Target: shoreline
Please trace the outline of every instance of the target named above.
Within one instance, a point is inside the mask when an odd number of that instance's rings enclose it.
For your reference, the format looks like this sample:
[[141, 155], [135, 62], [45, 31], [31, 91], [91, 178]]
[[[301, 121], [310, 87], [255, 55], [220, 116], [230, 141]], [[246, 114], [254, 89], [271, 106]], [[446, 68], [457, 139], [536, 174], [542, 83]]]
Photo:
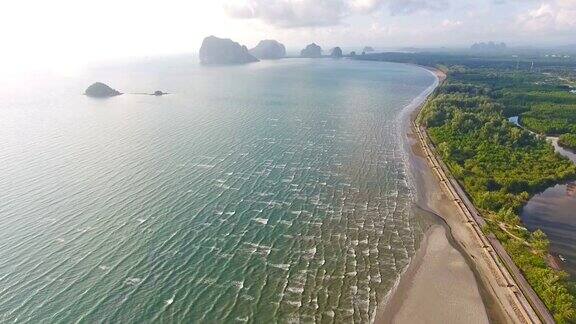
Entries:
[[426, 232], [419, 248], [393, 288], [377, 311], [375, 318], [375, 323], [410, 323], [416, 320], [427, 322], [502, 322], [527, 323], [540, 321], [522, 294], [514, 285], [504, 283], [509, 282], [506, 271], [502, 272], [501, 265], [493, 265], [492, 254], [478, 238], [478, 229], [474, 228], [459, 204], [447, 194], [447, 184], [440, 181], [438, 170], [434, 170], [427, 157], [427, 150], [415, 123], [418, 115], [432, 93], [446, 78], [445, 73], [437, 69], [415, 65], [434, 74], [437, 79], [431, 90], [427, 89], [415, 100], [416, 104], [407, 105], [402, 113], [403, 141], [409, 153], [409, 166], [416, 189], [415, 206], [437, 219], [437, 224], [431, 225]]
[[[477, 323], [488, 323], [495, 319], [492, 311], [488, 312], [484, 301], [486, 293], [484, 287], [479, 287], [479, 281], [468, 261], [463, 255], [452, 236], [450, 227], [443, 217], [434, 212], [426, 193], [434, 190], [422, 177], [429, 167], [419, 146], [412, 126], [422, 108], [433, 93], [446, 77], [443, 72], [427, 67], [409, 64], [426, 70], [435, 75], [436, 81], [403, 110], [400, 118], [403, 143], [409, 155], [408, 168], [413, 179], [416, 192], [414, 207], [419, 213], [418, 217], [427, 217], [432, 221], [426, 231], [418, 249], [409, 264], [404, 270], [377, 312], [375, 319], [375, 323], [407, 323], [415, 321], [448, 322], [472, 320]], [[422, 302], [433, 299], [438, 293], [448, 299], [450, 295], [449, 289], [435, 289], [440, 286], [465, 290], [468, 298], [462, 298], [458, 295], [447, 303], [459, 309], [452, 311], [450, 307], [434, 305], [430, 308], [422, 306]], [[451, 269], [441, 264], [447, 261], [455, 266]], [[448, 272], [459, 278], [457, 285]]]

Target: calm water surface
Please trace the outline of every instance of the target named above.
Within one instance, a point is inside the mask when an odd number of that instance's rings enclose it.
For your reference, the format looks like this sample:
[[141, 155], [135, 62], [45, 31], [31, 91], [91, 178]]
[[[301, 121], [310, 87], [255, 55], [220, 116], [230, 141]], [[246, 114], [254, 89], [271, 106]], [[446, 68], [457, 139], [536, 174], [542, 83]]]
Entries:
[[[521, 217], [527, 228], [533, 231], [540, 229], [545, 232], [550, 240], [551, 246], [551, 253], [557, 256], [561, 256], [566, 260], [561, 264], [564, 269], [576, 279], [576, 181], [556, 185], [547, 189], [543, 192], [533, 197], [524, 207], [521, 213]], [[557, 137], [547, 137], [547, 139], [553, 146], [556, 152], [576, 163], [576, 153], [560, 146]], [[509, 118], [509, 121], [521, 127], [518, 116]]]
[[556, 255], [562, 255], [566, 260], [563, 264], [564, 269], [576, 279], [576, 182], [570, 182], [566, 184], [560, 184], [550, 188], [532, 198], [522, 210], [522, 218], [527, 227], [532, 230], [541, 229], [547, 234], [551, 242], [551, 251]]
[[[547, 234], [551, 242], [551, 251], [556, 255], [560, 255], [566, 259], [562, 265], [564, 269], [571, 274], [574, 279], [576, 276], [576, 181], [572, 181], [564, 184], [560, 184], [547, 189], [542, 193], [532, 198], [522, 210], [522, 217], [528, 228], [532, 230], [541, 229]], [[576, 154], [572, 151], [565, 149], [558, 145], [558, 138], [549, 137], [548, 139], [553, 145], [556, 151], [576, 163]]]
[[[0, 288], [0, 320], [16, 322], [112, 322], [195, 321], [199, 322], [342, 321], [368, 322], [419, 244], [423, 226], [410, 210], [414, 190], [407, 167], [399, 120], [400, 111], [434, 82], [434, 76], [419, 68], [387, 63], [297, 59], [230, 67], [203, 68], [183, 57], [91, 69], [80, 76], [63, 78], [40, 76], [23, 83], [3, 83], [0, 92]], [[102, 81], [125, 92], [168, 91], [171, 95], [160, 97], [127, 94], [105, 100], [96, 100], [80, 95], [93, 81]]]

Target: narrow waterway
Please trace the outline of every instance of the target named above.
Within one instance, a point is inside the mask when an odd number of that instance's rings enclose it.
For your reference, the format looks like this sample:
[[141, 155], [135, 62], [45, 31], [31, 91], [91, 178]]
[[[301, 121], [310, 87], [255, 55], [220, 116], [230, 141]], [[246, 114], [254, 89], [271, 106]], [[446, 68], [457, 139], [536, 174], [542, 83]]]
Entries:
[[[521, 218], [528, 229], [532, 231], [538, 229], [543, 230], [548, 236], [551, 242], [551, 251], [553, 255], [558, 256], [562, 263], [562, 268], [576, 278], [576, 234], [576, 191], [576, 181], [572, 181], [567, 183], [555, 185], [536, 195], [525, 205], [521, 213]], [[576, 153], [561, 147], [558, 143], [558, 137], [547, 137], [558, 153], [566, 157], [576, 164]], [[509, 118], [509, 121], [521, 127], [517, 116]]]

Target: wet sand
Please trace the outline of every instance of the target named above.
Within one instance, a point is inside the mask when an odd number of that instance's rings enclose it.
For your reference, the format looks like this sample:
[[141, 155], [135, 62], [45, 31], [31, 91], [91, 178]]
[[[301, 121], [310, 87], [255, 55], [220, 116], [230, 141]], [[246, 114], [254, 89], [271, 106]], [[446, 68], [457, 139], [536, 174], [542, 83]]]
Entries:
[[397, 293], [403, 298], [396, 298], [397, 305], [390, 305], [393, 311], [393, 316], [382, 318], [382, 323], [489, 323], [488, 317], [473, 273], [468, 266], [463, 256], [448, 242], [446, 229], [440, 225], [433, 225], [429, 230], [414, 262], [413, 270], [407, 272], [403, 282], [398, 288]]
[[[419, 249], [395, 289], [391, 293], [385, 305], [379, 309], [375, 322], [380, 323], [500, 323], [522, 322], [522, 312], [511, 296], [516, 293], [502, 284], [502, 280], [482, 255], [483, 247], [476, 241], [469, 225], [454, 202], [443, 190], [439, 180], [434, 174], [425, 157], [412, 125], [422, 103], [409, 108], [410, 117], [405, 118], [407, 142], [410, 148], [410, 165], [418, 193], [416, 205], [436, 218], [437, 225], [431, 225]], [[446, 76], [439, 71], [434, 71], [441, 82]]]
[[[411, 123], [415, 118], [423, 102], [418, 102], [413, 106], [407, 108], [410, 115], [404, 118], [407, 143], [411, 154], [410, 165], [416, 183], [418, 195], [416, 203], [420, 208], [422, 217], [430, 217], [435, 224], [430, 227], [425, 236], [418, 251], [403, 275], [397, 286], [391, 293], [387, 302], [377, 315], [376, 323], [460, 323], [464, 322], [483, 323], [489, 323], [489, 318], [474, 273], [467, 264], [466, 259], [451, 243], [450, 229], [444, 221], [432, 211], [437, 212], [431, 207], [448, 206], [452, 204], [442, 192], [439, 185], [432, 186], [434, 179], [412, 130]], [[440, 82], [445, 76], [440, 71], [437, 75]]]

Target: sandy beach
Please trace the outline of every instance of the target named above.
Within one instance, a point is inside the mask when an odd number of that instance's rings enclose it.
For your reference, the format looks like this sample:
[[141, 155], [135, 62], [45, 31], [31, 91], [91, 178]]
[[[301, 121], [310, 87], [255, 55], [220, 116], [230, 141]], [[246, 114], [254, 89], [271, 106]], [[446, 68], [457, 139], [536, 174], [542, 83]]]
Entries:
[[[418, 195], [415, 203], [420, 209], [436, 218], [437, 225], [432, 225], [428, 230], [419, 250], [385, 304], [379, 309], [375, 323], [529, 323], [538, 321], [530, 307], [526, 307], [521, 295], [516, 289], [507, 285], [497, 267], [487, 255], [486, 245], [481, 243], [463, 212], [450, 196], [430, 165], [427, 159], [413, 123], [423, 103], [408, 108], [410, 115], [405, 118], [407, 142], [410, 148], [410, 166], [417, 189]], [[433, 70], [441, 83], [447, 77], [440, 71]]]
[[440, 225], [434, 225], [428, 230], [425, 240], [414, 261], [413, 268], [408, 271], [396, 293], [395, 305], [390, 304], [389, 315], [382, 318], [382, 323], [488, 323], [488, 317], [473, 273], [470, 269], [461, 253], [453, 247], [449, 241], [445, 227]]

